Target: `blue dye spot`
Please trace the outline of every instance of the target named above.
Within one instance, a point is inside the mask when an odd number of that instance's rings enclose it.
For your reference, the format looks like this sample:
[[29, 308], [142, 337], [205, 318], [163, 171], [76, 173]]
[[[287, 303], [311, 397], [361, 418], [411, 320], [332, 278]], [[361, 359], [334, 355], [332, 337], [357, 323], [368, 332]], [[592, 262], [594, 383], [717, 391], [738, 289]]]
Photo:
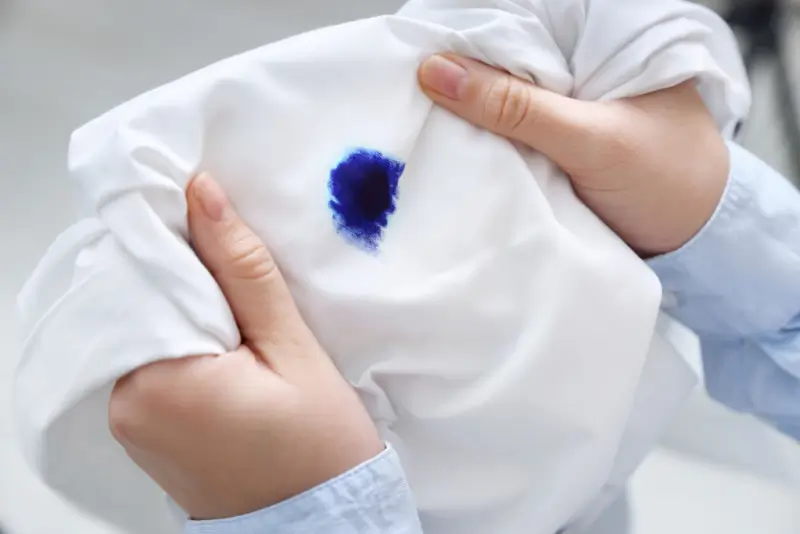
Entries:
[[368, 251], [377, 251], [383, 231], [387, 226], [389, 217], [395, 210], [398, 183], [405, 167], [402, 162], [389, 158], [377, 151], [364, 149], [357, 149], [348, 154], [330, 173], [329, 189], [331, 196], [329, 203], [338, 232], [350, 241]]

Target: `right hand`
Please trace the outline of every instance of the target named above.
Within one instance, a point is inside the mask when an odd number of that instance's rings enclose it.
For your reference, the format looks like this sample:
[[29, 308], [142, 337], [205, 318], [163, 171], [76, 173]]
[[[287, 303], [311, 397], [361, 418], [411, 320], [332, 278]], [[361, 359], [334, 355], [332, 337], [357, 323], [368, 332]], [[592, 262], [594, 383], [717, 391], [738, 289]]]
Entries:
[[729, 160], [727, 149], [710, 114], [692, 82], [649, 94], [619, 101], [599, 102], [580, 101], [553, 93], [474, 60], [448, 54], [431, 57], [421, 65], [419, 73], [420, 85], [433, 101], [474, 124], [527, 145], [546, 155], [568, 174], [578, 195], [596, 214], [638, 253], [648, 256], [674, 251], [689, 241], [710, 219], [719, 203], [727, 183]]
[[270, 506], [318, 485], [378, 455], [385, 446], [355, 391], [342, 377], [303, 320], [276, 265], [263, 243], [238, 217], [217, 184], [208, 175], [195, 178], [187, 193], [190, 229], [195, 250], [219, 284], [229, 302], [241, 331], [243, 344], [233, 352], [220, 355], [205, 355], [158, 362], [136, 370], [117, 382], [109, 406], [110, 429], [132, 459], [194, 519], [215, 519], [240, 515]]

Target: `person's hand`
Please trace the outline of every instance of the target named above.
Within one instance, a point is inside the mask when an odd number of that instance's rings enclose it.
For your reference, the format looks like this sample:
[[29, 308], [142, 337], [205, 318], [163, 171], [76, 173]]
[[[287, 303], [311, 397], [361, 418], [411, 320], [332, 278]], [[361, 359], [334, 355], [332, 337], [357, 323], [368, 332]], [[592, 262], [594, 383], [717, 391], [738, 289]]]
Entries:
[[209, 176], [195, 178], [188, 191], [189, 221], [194, 248], [223, 290], [233, 310], [244, 341], [237, 351], [220, 355], [203, 355], [155, 363], [132, 372], [117, 382], [109, 405], [109, 423], [113, 434], [134, 461], [195, 519], [210, 519], [235, 516], [269, 506], [314, 487], [376, 456], [385, 446], [356, 393], [343, 378], [305, 324], [280, 273], [263, 242], [237, 216], [221, 190]]
[[655, 255], [678, 249], [695, 235], [712, 216], [722, 196], [727, 181], [729, 158], [724, 142], [692, 82], [650, 94], [621, 101], [599, 103], [581, 101], [558, 95], [476, 61], [452, 55], [433, 56], [422, 63], [419, 72], [420, 85], [433, 101], [476, 125], [529, 146], [547, 156], [568, 174], [579, 197], [630, 246], [642, 255]]

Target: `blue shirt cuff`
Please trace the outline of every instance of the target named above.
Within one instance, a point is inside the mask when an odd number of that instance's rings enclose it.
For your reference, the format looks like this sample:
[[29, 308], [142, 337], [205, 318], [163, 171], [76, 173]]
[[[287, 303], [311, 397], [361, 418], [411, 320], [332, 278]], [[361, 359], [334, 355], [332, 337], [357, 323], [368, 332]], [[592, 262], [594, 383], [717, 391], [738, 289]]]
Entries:
[[778, 332], [786, 327], [800, 310], [800, 196], [792, 184], [763, 162], [735, 144], [729, 142], [730, 174], [724, 194], [713, 216], [699, 233], [679, 250], [647, 261], [660, 279], [665, 293], [664, 304], [667, 311], [699, 333], [713, 336], [746, 338]]
[[274, 532], [284, 534], [316, 533], [335, 534], [422, 534], [415, 504], [398, 456], [392, 448], [388, 447], [381, 454], [332, 480], [278, 504], [249, 514], [227, 519], [186, 522], [184, 534], [262, 534]]
[[664, 309], [699, 334], [701, 342], [706, 388], [712, 396], [732, 409], [756, 415], [790, 436], [800, 439], [800, 285], [800, 194], [785, 178], [754, 156], [734, 144], [729, 144], [731, 168], [727, 187], [715, 213], [699, 234], [678, 251], [652, 259], [649, 263], [662, 282], [665, 292]]

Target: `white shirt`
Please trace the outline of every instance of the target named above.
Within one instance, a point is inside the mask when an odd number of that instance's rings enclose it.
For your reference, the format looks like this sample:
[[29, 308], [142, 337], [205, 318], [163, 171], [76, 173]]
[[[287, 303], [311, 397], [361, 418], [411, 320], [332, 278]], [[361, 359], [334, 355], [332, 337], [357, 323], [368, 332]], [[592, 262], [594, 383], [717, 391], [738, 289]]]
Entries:
[[[158, 495], [110, 436], [105, 415], [112, 383], [129, 371], [156, 360], [233, 350], [240, 336], [221, 290], [187, 243], [184, 185], [199, 169], [209, 170], [221, 181], [237, 210], [272, 250], [307, 322], [347, 379], [358, 389], [372, 418], [402, 460], [428, 534], [551, 533], [563, 526], [586, 523], [609, 503], [660, 436], [696, 379], [657, 324], [661, 294], [658, 278], [575, 196], [568, 179], [541, 155], [476, 128], [433, 105], [417, 86], [416, 68], [427, 54], [447, 50], [477, 57], [558, 92], [591, 101], [632, 96], [693, 79], [722, 131], [729, 132], [746, 111], [750, 95], [733, 36], [709, 10], [686, 2], [625, 0], [418, 0], [404, 7], [398, 15], [358, 21], [305, 34], [231, 58], [134, 99], [74, 132], [70, 148], [69, 168], [89, 207], [85, 220], [65, 232], [50, 250], [19, 298], [26, 340], [16, 389], [26, 449], [47, 482], [74, 502], [130, 530], [157, 533], [170, 527], [156, 525]], [[360, 200], [380, 184], [384, 206]], [[99, 473], [89, 482], [81, 474], [88, 468]]]

